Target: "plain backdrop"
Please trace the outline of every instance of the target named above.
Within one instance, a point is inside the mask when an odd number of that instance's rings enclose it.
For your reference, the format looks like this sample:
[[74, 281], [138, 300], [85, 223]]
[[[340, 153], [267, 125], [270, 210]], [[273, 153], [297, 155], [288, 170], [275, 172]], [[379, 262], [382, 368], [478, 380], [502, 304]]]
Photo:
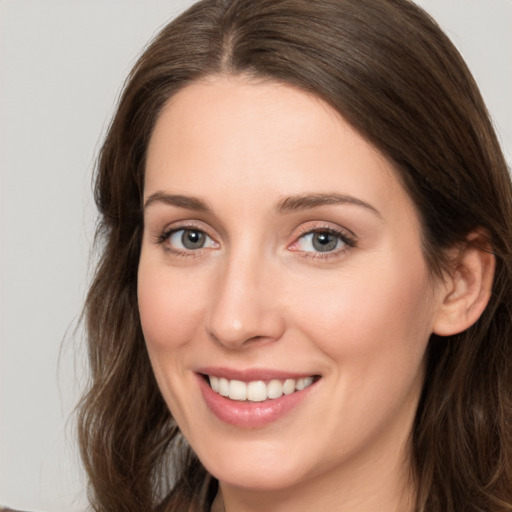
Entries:
[[[95, 216], [91, 192], [91, 175], [96, 155], [124, 79], [144, 45], [169, 19], [193, 2], [186, 0], [0, 0], [0, 393], [0, 504], [41, 512], [72, 512], [86, 509], [85, 494], [70, 415], [83, 381], [84, 354], [81, 345], [81, 330], [74, 332], [91, 271], [89, 264]], [[477, 79], [495, 122], [509, 162], [512, 162], [512, 0], [423, 0], [419, 2], [434, 16], [459, 48]]]

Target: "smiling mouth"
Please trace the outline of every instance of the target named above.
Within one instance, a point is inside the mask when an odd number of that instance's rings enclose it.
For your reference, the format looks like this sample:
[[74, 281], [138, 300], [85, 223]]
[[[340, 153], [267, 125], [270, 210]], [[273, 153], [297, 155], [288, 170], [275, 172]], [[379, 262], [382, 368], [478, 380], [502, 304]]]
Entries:
[[269, 381], [257, 380], [248, 382], [244, 382], [239, 380], [230, 380], [222, 377], [218, 377], [210, 375], [204, 375], [205, 380], [207, 381], [214, 392], [226, 398], [237, 401], [258, 402], [280, 398], [284, 395], [290, 395], [296, 392], [304, 390], [310, 386], [321, 377], [316, 375], [294, 379], [273, 379]]

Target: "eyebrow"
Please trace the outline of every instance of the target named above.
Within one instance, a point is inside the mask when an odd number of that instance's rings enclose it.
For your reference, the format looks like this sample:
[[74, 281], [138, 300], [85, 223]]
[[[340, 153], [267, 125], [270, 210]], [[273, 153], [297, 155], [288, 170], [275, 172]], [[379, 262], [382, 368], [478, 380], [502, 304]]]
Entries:
[[311, 209], [327, 205], [342, 205], [347, 204], [362, 207], [370, 211], [378, 217], [382, 218], [381, 213], [374, 207], [368, 203], [352, 196], [333, 193], [316, 193], [312, 194], [304, 194], [286, 197], [280, 200], [276, 208], [277, 211], [282, 213]]
[[148, 197], [144, 204], [144, 209], [146, 209], [154, 203], [163, 203], [167, 205], [174, 206], [185, 209], [203, 212], [209, 212], [210, 210], [206, 202], [198, 198], [190, 196], [175, 194], [169, 194], [162, 191], [157, 191]]
[[[312, 209], [328, 205], [342, 205], [347, 204], [362, 207], [368, 210], [380, 218], [383, 218], [378, 210], [368, 203], [352, 196], [333, 193], [313, 193], [311, 194], [302, 194], [284, 197], [277, 203], [276, 210], [279, 213], [284, 213]], [[171, 194], [161, 191], [157, 191], [148, 197], [144, 204], [144, 210], [155, 203], [160, 203], [185, 209], [206, 213], [211, 211], [209, 207], [205, 201], [196, 197], [178, 194]]]

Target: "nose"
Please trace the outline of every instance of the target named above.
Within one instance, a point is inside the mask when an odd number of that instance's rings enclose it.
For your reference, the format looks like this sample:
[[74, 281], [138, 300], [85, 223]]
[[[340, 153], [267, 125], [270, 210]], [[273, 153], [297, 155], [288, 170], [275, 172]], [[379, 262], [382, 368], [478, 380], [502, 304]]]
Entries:
[[224, 267], [217, 277], [215, 290], [212, 290], [212, 300], [206, 320], [206, 328], [210, 337], [220, 344], [229, 349], [235, 350], [244, 348], [256, 342], [263, 343], [277, 340], [282, 336], [285, 324], [283, 313], [280, 306], [279, 293], [275, 286], [276, 271], [261, 258], [244, 255], [230, 258], [224, 262]]

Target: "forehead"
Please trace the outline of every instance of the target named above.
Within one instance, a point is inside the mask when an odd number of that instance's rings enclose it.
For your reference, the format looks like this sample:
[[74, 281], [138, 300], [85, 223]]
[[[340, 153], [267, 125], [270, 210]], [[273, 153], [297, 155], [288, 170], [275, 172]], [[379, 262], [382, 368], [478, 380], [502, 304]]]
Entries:
[[353, 195], [367, 202], [375, 202], [383, 206], [405, 193], [399, 182], [393, 167], [381, 153], [355, 131], [336, 111], [319, 98], [288, 85], [267, 81], [257, 81], [236, 77], [212, 77], [187, 86], [169, 100], [158, 119], [148, 150], [146, 171], [145, 196], [161, 190], [183, 193], [192, 193], [197, 196], [228, 198], [233, 190], [232, 201], [245, 201], [256, 194], [260, 199], [280, 195], [290, 195], [308, 192], [336, 192]]

